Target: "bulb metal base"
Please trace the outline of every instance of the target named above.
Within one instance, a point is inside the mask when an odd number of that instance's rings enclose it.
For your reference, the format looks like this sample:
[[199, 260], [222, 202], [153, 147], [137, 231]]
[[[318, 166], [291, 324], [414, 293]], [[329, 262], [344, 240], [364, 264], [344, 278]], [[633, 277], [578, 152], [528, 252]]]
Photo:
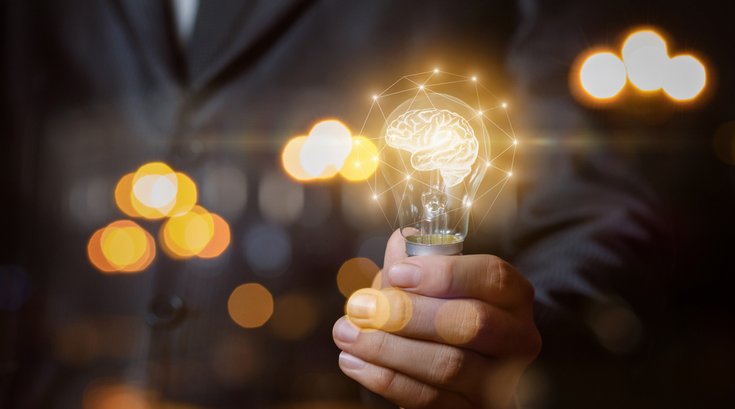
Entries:
[[463, 247], [463, 241], [454, 236], [442, 236], [436, 235], [426, 236], [416, 235], [414, 236], [409, 236], [405, 238], [406, 246], [406, 252], [408, 256], [439, 255], [457, 255], [461, 254]]

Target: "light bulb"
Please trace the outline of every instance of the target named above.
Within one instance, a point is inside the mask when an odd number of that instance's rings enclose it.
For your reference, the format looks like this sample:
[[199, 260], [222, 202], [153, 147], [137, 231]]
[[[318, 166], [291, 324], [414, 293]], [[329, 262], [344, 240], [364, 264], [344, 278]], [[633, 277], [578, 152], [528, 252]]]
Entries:
[[487, 161], [480, 155], [489, 151], [489, 135], [476, 109], [450, 94], [433, 93], [420, 93], [397, 106], [386, 118], [381, 140], [383, 145], [381, 151], [382, 174], [395, 200], [400, 230], [406, 241], [406, 251], [409, 256], [432, 254], [452, 255], [461, 253], [468, 230], [471, 205], [487, 170]]

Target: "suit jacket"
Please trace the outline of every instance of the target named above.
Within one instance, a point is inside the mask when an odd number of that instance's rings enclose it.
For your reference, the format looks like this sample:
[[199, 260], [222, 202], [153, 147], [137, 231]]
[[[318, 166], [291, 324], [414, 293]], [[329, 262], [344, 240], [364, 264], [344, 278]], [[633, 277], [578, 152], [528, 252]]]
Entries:
[[[511, 94], [531, 143], [523, 148], [521, 176], [510, 196], [519, 203], [505, 229], [468, 242], [470, 251], [497, 253], [511, 260], [537, 286], [537, 318], [552, 351], [564, 351], [595, 338], [584, 318], [610, 305], [630, 312], [644, 323], [659, 304], [658, 274], [667, 272], [670, 247], [655, 195], [635, 171], [636, 156], [611, 145], [599, 119], [571, 100], [565, 79], [572, 59], [590, 43], [626, 25], [606, 19], [608, 4], [591, 11], [560, 2], [521, 1], [518, 10], [512, 2], [354, 2], [295, 0], [237, 2], [202, 0], [193, 36], [186, 50], [178, 49], [165, 2], [124, 0], [17, 1], [3, 8], [7, 37], [3, 75], [4, 176], [11, 192], [3, 210], [9, 240], [3, 251], [3, 264], [18, 266], [12, 286], [21, 301], [4, 313], [3, 398], [9, 408], [76, 408], [97, 384], [125, 385], [149, 392], [164, 404], [204, 407], [269, 407], [292, 401], [344, 401], [355, 394], [355, 386], [339, 374], [328, 333], [344, 301], [334, 287], [334, 274], [343, 260], [356, 254], [364, 238], [388, 236], [383, 222], [354, 226], [340, 213], [340, 184], [306, 187], [303, 220], [286, 226], [265, 220], [258, 207], [259, 181], [279, 171], [276, 157], [283, 142], [323, 116], [337, 116], [355, 125], [365, 116], [364, 92], [409, 72], [419, 72], [439, 62], [450, 71], [483, 70], [497, 92]], [[96, 273], [83, 253], [91, 232], [119, 217], [110, 193], [117, 178], [149, 160], [164, 160], [206, 185], [216, 185], [219, 174], [235, 174], [245, 205], [232, 207], [220, 190], [205, 197], [205, 205], [227, 217], [232, 226], [232, 249], [211, 263], [177, 262], [161, 257], [143, 274], [113, 277]], [[226, 298], [235, 286], [248, 281], [261, 281], [277, 296], [294, 292], [317, 299], [318, 324], [310, 335], [295, 342], [274, 337], [268, 328], [244, 331], [227, 317]], [[276, 275], [258, 275], [244, 257], [246, 236], [258, 227], [287, 236], [290, 264]]]

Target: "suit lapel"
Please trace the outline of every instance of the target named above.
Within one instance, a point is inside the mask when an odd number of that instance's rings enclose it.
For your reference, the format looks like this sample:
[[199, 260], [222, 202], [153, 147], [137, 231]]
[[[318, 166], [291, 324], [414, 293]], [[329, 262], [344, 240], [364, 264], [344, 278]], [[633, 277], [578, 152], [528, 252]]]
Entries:
[[311, 0], [255, 0], [245, 1], [223, 0], [201, 0], [195, 28], [188, 50], [187, 57], [191, 84], [196, 90], [225, 75], [233, 64], [247, 64], [246, 59], [252, 61], [264, 50], [273, 45], [307, 7]]
[[171, 17], [167, 11], [163, 0], [114, 0], [110, 3], [115, 7], [123, 22], [130, 32], [130, 35], [135, 47], [139, 50], [142, 58], [150, 68], [154, 75], [161, 77], [174, 78], [181, 80], [184, 74], [183, 62], [175, 40]]

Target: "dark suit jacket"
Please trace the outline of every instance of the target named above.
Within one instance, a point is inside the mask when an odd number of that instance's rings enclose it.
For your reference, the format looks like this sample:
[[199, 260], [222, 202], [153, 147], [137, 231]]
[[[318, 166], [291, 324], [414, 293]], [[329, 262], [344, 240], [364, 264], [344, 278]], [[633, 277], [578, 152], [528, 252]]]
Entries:
[[[439, 62], [449, 71], [483, 70], [498, 92], [510, 95], [532, 143], [522, 149], [522, 173], [514, 191], [519, 206], [507, 230], [468, 242], [470, 251], [498, 253], [512, 261], [536, 286], [539, 324], [548, 340], [547, 350], [568, 353], [583, 339], [594, 340], [595, 332], [584, 319], [611, 306], [631, 313], [634, 332], [661, 307], [660, 275], [669, 272], [671, 246], [655, 195], [636, 172], [637, 153], [618, 149], [600, 124], [605, 122], [579, 107], [569, 96], [566, 79], [572, 59], [586, 47], [628, 27], [626, 21], [609, 18], [613, 5], [597, 5], [593, 11], [561, 2], [521, 1], [519, 10], [513, 2], [427, 2], [415, 3], [282, 0], [242, 2], [203, 0], [189, 49], [177, 49], [170, 18], [161, 2], [125, 0], [16, 1], [3, 8], [6, 35], [3, 72], [3, 177], [10, 193], [3, 206], [3, 223], [8, 225], [2, 263], [23, 268], [13, 283], [23, 300], [4, 314], [2, 370], [5, 408], [75, 408], [91, 383], [107, 380], [138, 385], [156, 392], [162, 401], [214, 407], [269, 407], [282, 402], [344, 399], [354, 395], [354, 385], [339, 374], [328, 331], [344, 301], [333, 286], [334, 273], [366, 235], [386, 229], [380, 222], [366, 232], [344, 222], [336, 210], [318, 226], [305, 223], [283, 227], [292, 242], [291, 268], [278, 278], [257, 277], [243, 259], [239, 245], [249, 230], [264, 223], [257, 207], [257, 183], [265, 173], [277, 171], [277, 151], [286, 138], [304, 131], [317, 118], [335, 115], [354, 125], [365, 116], [364, 92], [409, 72], [419, 72]], [[161, 159], [201, 180], [223, 166], [237, 169], [247, 179], [247, 206], [230, 215], [234, 246], [223, 258], [211, 263], [174, 262], [161, 257], [143, 274], [115, 278], [97, 274], [85, 259], [84, 246], [92, 231], [119, 217], [109, 195], [90, 193], [92, 203], [71, 202], [74, 192], [94, 186], [108, 192], [118, 177], [146, 161]], [[319, 297], [320, 322], [311, 337], [294, 342], [275, 339], [267, 329], [247, 331], [235, 326], [226, 314], [226, 297], [235, 286], [247, 281], [263, 281], [276, 295], [298, 289]], [[305, 200], [338, 205], [339, 185], [308, 187]], [[256, 372], [233, 368], [234, 374], [222, 373], [222, 361], [246, 361]], [[63, 337], [70, 334], [80, 351], [64, 349]], [[642, 345], [638, 342], [615, 353], [629, 353]], [[552, 394], [546, 402], [569, 402]], [[606, 350], [592, 341], [597, 352]]]

